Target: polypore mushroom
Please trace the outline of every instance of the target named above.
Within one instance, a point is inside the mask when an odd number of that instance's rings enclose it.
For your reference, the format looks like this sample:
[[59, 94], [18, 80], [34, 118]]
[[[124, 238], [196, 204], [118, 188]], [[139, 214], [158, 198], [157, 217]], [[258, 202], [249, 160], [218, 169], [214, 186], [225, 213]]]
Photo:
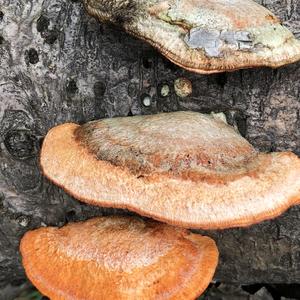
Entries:
[[20, 248], [24, 266], [27, 276], [40, 291], [53, 300], [60, 299], [86, 300], [109, 299], [118, 300], [147, 299], [194, 299], [204, 291], [212, 279], [218, 262], [218, 250], [212, 239], [161, 223], [126, 217], [100, 217], [84, 222], [70, 224], [59, 229], [54, 227], [42, 228], [26, 233], [21, 242]]
[[41, 153], [41, 164], [44, 174], [55, 183], [78, 199], [91, 204], [112, 207], [125, 208], [147, 216], [179, 226], [208, 229], [223, 228], [249, 225], [277, 216], [296, 203], [300, 196], [300, 160], [296, 155], [287, 152], [266, 154], [258, 152], [230, 126], [215, 117], [194, 112], [176, 112], [154, 115], [106, 119], [87, 123], [82, 126], [70, 123], [64, 124], [51, 129], [45, 138]]
[[171, 61], [185, 69], [199, 73], [212, 73], [260, 66], [277, 67], [300, 60], [300, 41], [296, 40], [292, 33], [280, 24], [279, 20], [267, 9], [251, 0], [152, 0], [134, 1], [116, 0], [83, 0], [88, 13], [105, 22], [110, 22], [122, 28], [126, 31], [146, 41], [156, 48]]

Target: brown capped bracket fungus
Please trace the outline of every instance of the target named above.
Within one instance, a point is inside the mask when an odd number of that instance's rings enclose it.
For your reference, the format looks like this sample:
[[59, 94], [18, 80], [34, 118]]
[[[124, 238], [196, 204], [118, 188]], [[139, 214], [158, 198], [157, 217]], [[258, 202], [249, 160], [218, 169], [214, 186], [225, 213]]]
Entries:
[[100, 217], [84, 222], [70, 224], [59, 229], [54, 227], [42, 228], [26, 233], [21, 242], [20, 248], [24, 266], [27, 276], [38, 289], [52, 300], [73, 299], [95, 300], [100, 299], [114, 300], [183, 299], [194, 299], [204, 291], [212, 280], [218, 261], [218, 250], [212, 239], [164, 224], [153, 221], [144, 221], [138, 218], [120, 217]]
[[127, 32], [146, 41], [156, 48], [171, 61], [185, 69], [199, 73], [213, 73], [246, 68], [266, 66], [274, 68], [300, 60], [300, 41], [296, 40], [292, 33], [280, 24], [279, 20], [267, 9], [251, 0], [146, 0], [140, 1], [134, 0], [130, 1], [124, 0], [83, 0], [88, 13], [105, 22], [110, 22], [122, 28]]
[[123, 208], [172, 224], [191, 228], [213, 229], [246, 226], [278, 216], [300, 200], [300, 159], [292, 153], [287, 152], [266, 154], [258, 152], [230, 126], [213, 116], [192, 112], [175, 112], [153, 115], [106, 119], [87, 123], [82, 126], [70, 123], [64, 124], [51, 129], [45, 138], [41, 153], [41, 166], [45, 175], [55, 183], [80, 200], [94, 205]]

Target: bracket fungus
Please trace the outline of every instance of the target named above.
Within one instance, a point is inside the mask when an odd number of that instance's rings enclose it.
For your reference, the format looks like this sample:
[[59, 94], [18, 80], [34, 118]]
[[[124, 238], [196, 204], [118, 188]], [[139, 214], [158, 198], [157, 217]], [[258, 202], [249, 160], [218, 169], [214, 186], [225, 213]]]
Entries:
[[129, 33], [146, 41], [159, 50], [163, 55], [176, 64], [188, 70], [203, 74], [220, 72], [246, 68], [266, 66], [271, 67], [277, 67], [300, 60], [300, 43], [287, 28], [283, 27], [278, 19], [267, 9], [251, 0], [145, 0], [141, 1], [113, 0], [83, 0], [89, 14], [104, 22], [110, 22], [120, 27]]
[[213, 116], [192, 112], [175, 112], [153, 115], [116, 118], [90, 122], [82, 126], [71, 123], [60, 125], [51, 129], [45, 137], [41, 153], [41, 165], [43, 172], [48, 178], [78, 199], [87, 203], [102, 206], [125, 208], [146, 216], [175, 225], [192, 228], [213, 229], [246, 226], [278, 216], [300, 200], [300, 159], [292, 153], [259, 153], [229, 125]]
[[101, 217], [82, 222], [69, 224], [59, 229], [54, 227], [42, 228], [26, 233], [21, 242], [20, 248], [24, 267], [27, 275], [34, 285], [44, 294], [53, 300], [64, 299], [83, 299], [87, 300], [108, 299], [119, 300], [146, 299], [194, 299], [204, 291], [212, 280], [218, 261], [218, 251], [215, 243], [211, 238], [191, 233], [186, 230], [153, 221], [144, 221], [138, 218], [122, 217]]

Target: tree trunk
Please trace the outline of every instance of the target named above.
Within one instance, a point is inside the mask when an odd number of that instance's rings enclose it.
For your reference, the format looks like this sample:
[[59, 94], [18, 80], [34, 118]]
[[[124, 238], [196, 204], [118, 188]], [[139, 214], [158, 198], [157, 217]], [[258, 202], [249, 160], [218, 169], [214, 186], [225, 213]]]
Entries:
[[[149, 46], [108, 25], [100, 24], [85, 13], [81, 2], [66, 0], [0, 0], [0, 199], [0, 287], [9, 283], [18, 284], [25, 279], [18, 251], [19, 240], [26, 231], [45, 225], [62, 225], [68, 221], [86, 219], [92, 216], [121, 211], [97, 208], [79, 203], [41, 176], [38, 160], [40, 147], [43, 137], [52, 126], [69, 121], [82, 123], [97, 118], [155, 113], [164, 111], [189, 110], [204, 112], [224, 112], [230, 123], [236, 125], [244, 136], [258, 149], [264, 151], [278, 151], [291, 150], [300, 155], [300, 78], [300, 63], [276, 70], [266, 69], [255, 69], [207, 76], [194, 74], [183, 70], [169, 62]], [[221, 259], [215, 279], [225, 282], [250, 283], [257, 282], [279, 283], [300, 282], [300, 207], [294, 207], [277, 219], [244, 229], [205, 232], [216, 239], [221, 253]], [[295, 0], [260, 1], [281, 18], [294, 33], [300, 35], [300, 2]], [[180, 98], [174, 92], [174, 80], [179, 77], [185, 77], [191, 80], [193, 87], [192, 97]], [[149, 107], [143, 106], [143, 95], [148, 95], [153, 99]], [[162, 97], [161, 88], [166, 83], [170, 89], [169, 95]]]

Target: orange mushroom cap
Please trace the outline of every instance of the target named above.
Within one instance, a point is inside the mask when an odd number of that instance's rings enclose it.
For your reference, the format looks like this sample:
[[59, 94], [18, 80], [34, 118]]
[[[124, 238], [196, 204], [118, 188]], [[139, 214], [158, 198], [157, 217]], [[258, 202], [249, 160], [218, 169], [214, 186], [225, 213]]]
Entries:
[[134, 299], [179, 299], [194, 299], [204, 291], [212, 279], [218, 262], [218, 251], [214, 241], [210, 238], [190, 233], [188, 231], [153, 221], [144, 221], [138, 218], [120, 217], [99, 217], [88, 221], [70, 224], [59, 229], [54, 227], [42, 228], [26, 233], [21, 242], [20, 248], [24, 267], [27, 275], [33, 284], [44, 294], [53, 300], [80, 299], [90, 300], [105, 299], [109, 300]]
[[296, 204], [300, 197], [300, 159], [292, 153], [282, 153], [260, 154], [230, 126], [212, 116], [193, 112], [176, 112], [154, 115], [107, 119], [88, 123], [82, 126], [67, 123], [51, 129], [45, 138], [41, 153], [41, 165], [45, 175], [79, 200], [96, 205], [123, 208], [172, 224], [187, 227], [210, 229], [224, 228], [250, 225], [279, 215], [292, 205]]
[[148, 42], [174, 63], [188, 70], [199, 73], [214, 73], [239, 69], [264, 66], [277, 67], [300, 60], [300, 43], [287, 28], [283, 27], [278, 19], [267, 9], [251, 0], [135, 0], [131, 1], [113, 0], [83, 0], [88, 12], [103, 22], [111, 22], [121, 27], [126, 31]]

